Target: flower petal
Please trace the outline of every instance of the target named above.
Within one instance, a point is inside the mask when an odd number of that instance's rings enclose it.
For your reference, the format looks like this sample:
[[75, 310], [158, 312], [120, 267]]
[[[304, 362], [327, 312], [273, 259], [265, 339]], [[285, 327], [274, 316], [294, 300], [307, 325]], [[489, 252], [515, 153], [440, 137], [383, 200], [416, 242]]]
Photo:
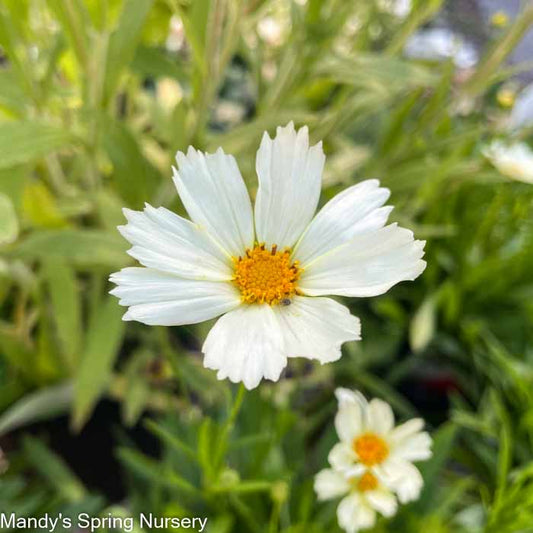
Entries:
[[285, 353], [289, 357], [304, 357], [312, 359], [317, 359], [322, 363], [337, 361], [341, 356], [341, 347], [344, 342], [360, 339], [360, 322], [358, 318], [350, 314], [346, 307], [328, 298], [310, 298], [294, 296], [289, 306], [275, 306], [274, 311], [279, 321], [284, 338]]
[[339, 407], [335, 419], [335, 427], [340, 440], [350, 445], [351, 446], [353, 439], [361, 433], [363, 429], [363, 410], [361, 404], [357, 403], [347, 402]]
[[354, 467], [354, 465], [357, 461], [357, 457], [352, 447], [345, 442], [339, 442], [331, 450], [328, 456], [328, 461], [334, 469], [345, 472], [346, 470]]
[[364, 502], [358, 493], [352, 493], [344, 498], [340, 503], [337, 509], [337, 517], [339, 525], [342, 528], [348, 533], [354, 533], [359, 530], [372, 527], [375, 523], [376, 519], [376, 512]]
[[275, 244], [280, 248], [292, 247], [299, 238], [312, 218], [318, 204], [321, 186], [321, 177], [325, 159], [320, 142], [309, 149], [308, 128], [304, 127], [296, 132], [291, 121], [285, 128], [278, 127], [274, 141], [265, 132], [256, 158], [256, 168], [259, 184], [255, 205], [255, 218], [257, 241], [265, 243], [269, 247]]
[[347, 403], [354, 403], [359, 405], [364, 412], [367, 408], [368, 403], [365, 397], [358, 391], [353, 391], [342, 387], [338, 387], [335, 391], [335, 395], [338, 401], [339, 407], [343, 407]]
[[397, 283], [404, 280], [413, 280], [425, 270], [426, 263], [422, 261], [424, 241], [414, 241], [412, 232], [393, 224], [376, 231], [358, 235], [349, 242], [319, 257], [305, 267], [299, 283], [300, 290], [306, 295], [315, 296], [331, 294], [358, 297], [376, 296], [384, 293]]
[[314, 485], [314, 489], [319, 500], [327, 500], [339, 497], [348, 492], [350, 488], [349, 482], [342, 474], [331, 469], [324, 469], [315, 476]]
[[218, 371], [217, 377], [221, 379], [228, 378], [233, 382], [243, 382], [247, 389], [251, 389], [257, 386], [263, 377], [271, 380], [277, 381], [287, 361], [283, 351], [283, 339], [279, 324], [272, 309], [269, 305], [257, 305], [253, 304], [242, 306], [221, 317], [210, 331], [202, 348], [205, 355], [204, 366]]
[[231, 256], [237, 257], [253, 246], [254, 236], [251, 202], [245, 185], [235, 160], [231, 155], [226, 155], [220, 147], [214, 154], [205, 154], [190, 147], [186, 155], [181, 152], [177, 153], [176, 158], [179, 168], [179, 173], [175, 168], [173, 179], [181, 199], [192, 220], [207, 230]]
[[374, 231], [384, 226], [392, 207], [381, 207], [387, 200], [390, 194], [389, 189], [379, 188], [379, 180], [373, 179], [364, 181], [345, 190], [337, 195], [325, 205], [311, 222], [294, 251], [294, 256], [303, 266], [329, 251], [351, 240], [355, 235]]
[[378, 490], [368, 491], [365, 495], [367, 501], [373, 508], [385, 517], [391, 517], [397, 512], [397, 501], [395, 496], [390, 492], [383, 489]]
[[431, 447], [432, 443], [432, 439], [427, 432], [421, 432], [404, 439], [392, 449], [394, 457], [399, 457], [408, 461], [417, 461], [429, 459], [432, 455]]
[[148, 267], [190, 279], [221, 281], [231, 279], [233, 275], [228, 259], [214, 243], [205, 230], [201, 230], [198, 226], [162, 207], [155, 208], [147, 204], [143, 212], [123, 209], [129, 223], [118, 228], [121, 233], [133, 246], [128, 253], [142, 264]]
[[130, 306], [122, 320], [134, 320], [150, 325], [170, 326], [196, 323], [211, 319], [229, 311], [239, 306], [241, 302], [239, 293], [230, 283], [192, 280], [180, 278], [174, 275], [147, 268], [129, 267], [111, 275], [110, 280], [118, 286], [109, 292], [120, 299], [120, 305]]
[[407, 421], [393, 429], [389, 436], [389, 439], [392, 444], [398, 444], [406, 438], [411, 436], [419, 432], [424, 426], [424, 420], [421, 418], [416, 418]]
[[366, 429], [381, 435], [385, 435], [393, 429], [394, 425], [394, 416], [391, 408], [389, 404], [379, 399], [373, 399], [368, 403], [367, 416], [367, 425]]
[[379, 478], [387, 487], [396, 492], [401, 503], [407, 503], [415, 500], [419, 498], [421, 490], [423, 486], [423, 479], [418, 469], [411, 463], [402, 459], [394, 458], [390, 458], [380, 466]]

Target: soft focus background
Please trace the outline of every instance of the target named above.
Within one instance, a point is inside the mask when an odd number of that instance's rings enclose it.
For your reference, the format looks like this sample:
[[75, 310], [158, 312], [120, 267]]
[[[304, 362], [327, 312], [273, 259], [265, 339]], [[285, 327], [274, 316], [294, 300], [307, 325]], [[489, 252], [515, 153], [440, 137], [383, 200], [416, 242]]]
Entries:
[[[0, 7], [0, 441], [1, 448], [0, 510], [33, 517], [49, 512], [130, 515], [141, 511], [174, 516], [209, 516], [208, 532], [338, 532], [334, 503], [317, 504], [312, 487], [312, 476], [324, 466], [333, 442], [334, 388], [340, 384], [390, 401], [399, 420], [423, 415], [435, 440], [433, 460], [421, 465], [426, 484], [421, 500], [402, 508], [394, 519], [378, 522], [375, 532], [533, 532], [533, 157], [522, 144], [519, 160], [506, 158], [506, 145], [533, 141], [532, 44], [533, 3], [520, 1], [346, 0], [1, 0]], [[309, 126], [313, 142], [323, 139], [327, 156], [322, 202], [350, 184], [376, 176], [392, 190], [393, 218], [427, 241], [427, 270], [415, 283], [402, 283], [381, 298], [350, 300], [352, 312], [362, 318], [363, 342], [346, 345], [341, 361], [325, 366], [293, 359], [279, 383], [265, 382], [235, 406], [236, 388], [203, 368], [199, 347], [211, 324], [167, 329], [122, 322], [117, 300], [109, 295], [108, 274], [132, 263], [116, 227], [124, 221], [121, 207], [141, 208], [145, 201], [183, 212], [169, 176], [174, 154], [191, 144], [209, 152], [220, 146], [236, 156], [252, 196], [256, 189], [254, 158], [262, 132], [291, 121]], [[484, 148], [498, 139], [504, 143], [493, 158]]]

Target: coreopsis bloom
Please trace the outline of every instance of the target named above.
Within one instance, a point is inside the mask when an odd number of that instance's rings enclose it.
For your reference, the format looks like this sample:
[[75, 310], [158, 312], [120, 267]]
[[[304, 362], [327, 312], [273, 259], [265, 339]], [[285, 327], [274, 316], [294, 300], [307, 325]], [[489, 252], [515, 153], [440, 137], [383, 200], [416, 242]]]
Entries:
[[343, 497], [337, 509], [337, 519], [340, 527], [349, 533], [353, 533], [359, 530], [374, 527], [378, 512], [386, 517], [392, 517], [397, 511], [397, 500], [393, 492], [380, 482], [379, 478], [369, 470], [360, 474], [348, 474], [331, 469], [324, 469], [316, 475], [314, 487], [319, 500], [328, 500]]
[[336, 392], [339, 405], [334, 424], [340, 441], [333, 447], [328, 457], [331, 468], [320, 471], [315, 478], [315, 489], [319, 499], [324, 500], [345, 496], [337, 510], [339, 525], [349, 533], [374, 526], [377, 512], [387, 517], [394, 515], [397, 509], [397, 501], [404, 503], [418, 499], [423, 483], [421, 472], [411, 463], [431, 457], [431, 437], [421, 430], [424, 424], [423, 419], [413, 419], [395, 428], [392, 408], [385, 402], [378, 399], [367, 401], [362, 394], [339, 387]]
[[366, 471], [371, 472], [390, 488], [396, 492], [401, 504], [418, 498], [423, 482], [419, 471], [411, 462], [429, 459], [431, 455], [431, 439], [428, 433], [421, 431], [424, 424], [423, 419], [413, 419], [395, 428], [393, 411], [387, 403], [379, 399], [366, 400], [362, 394], [339, 387], [336, 392], [339, 406], [335, 421], [336, 430], [340, 440], [331, 451], [328, 458], [331, 465], [337, 470], [359, 475]]
[[218, 370], [218, 378], [244, 383], [247, 388], [256, 387], [263, 378], [277, 381], [289, 357], [305, 357], [325, 363], [339, 359], [343, 342], [360, 339], [360, 322], [342, 305], [325, 295], [364, 297], [382, 294], [402, 280], [414, 280], [424, 269], [423, 252], [424, 242], [414, 240], [412, 232], [393, 224], [385, 225], [392, 207], [383, 207], [390, 191], [379, 187], [378, 180], [368, 180], [348, 188], [327, 203], [313, 219], [320, 195], [321, 177], [325, 159], [320, 143], [310, 147], [307, 126], [296, 131], [291, 123], [278, 129], [274, 141], [265, 133], [257, 153], [256, 166], [259, 182], [254, 211], [235, 159], [220, 149], [214, 154], [205, 154], [190, 147], [186, 154], [178, 152], [174, 180], [179, 195], [191, 219], [187, 220], [164, 208], [147, 205], [143, 212], [124, 210], [128, 224], [119, 228], [123, 236], [134, 245], [128, 252], [144, 266], [123, 269], [109, 278], [118, 286], [110, 292], [120, 298], [120, 304], [130, 307], [123, 318], [148, 324], [169, 326], [198, 323], [223, 315], [211, 329], [202, 347], [205, 367]]
[[498, 171], [509, 178], [527, 183], [533, 183], [533, 152], [527, 144], [522, 142], [518, 142], [508, 145], [500, 141], [493, 141], [489, 146], [484, 149], [483, 153], [490, 161]]

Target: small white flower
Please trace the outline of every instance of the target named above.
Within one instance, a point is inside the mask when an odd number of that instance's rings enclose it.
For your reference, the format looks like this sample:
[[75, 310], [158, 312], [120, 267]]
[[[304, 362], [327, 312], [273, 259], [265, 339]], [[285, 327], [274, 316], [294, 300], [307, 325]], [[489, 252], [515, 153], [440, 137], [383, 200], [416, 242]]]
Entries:
[[360, 474], [351, 475], [331, 469], [324, 469], [315, 476], [314, 488], [319, 500], [327, 500], [343, 497], [337, 509], [337, 519], [340, 527], [349, 533], [354, 533], [362, 529], [373, 527], [376, 521], [376, 511], [386, 517], [392, 517], [397, 512], [397, 500], [392, 491], [382, 484], [372, 472], [366, 471]]
[[428, 433], [421, 431], [424, 424], [423, 419], [413, 419], [399, 426], [394, 427], [394, 415], [389, 405], [382, 400], [374, 399], [369, 402], [359, 393], [340, 388], [335, 392], [340, 405], [334, 422], [340, 442], [333, 447], [327, 458], [334, 470], [352, 476], [359, 476], [366, 472], [370, 472], [384, 485], [396, 493], [401, 504], [418, 499], [423, 483], [422, 476], [412, 462], [428, 459], [431, 455], [431, 439]]
[[183, 49], [186, 41], [184, 25], [182, 20], [180, 17], [173, 15], [170, 20], [168, 36], [166, 42], [166, 49], [171, 52], [177, 52]]
[[510, 178], [527, 183], [533, 183], [533, 152], [529, 146], [525, 143], [516, 143], [507, 145], [500, 141], [494, 141], [482, 151], [499, 172]]
[[343, 342], [360, 339], [360, 322], [348, 309], [326, 295], [365, 297], [383, 294], [401, 280], [414, 280], [424, 269], [423, 252], [424, 242], [414, 240], [412, 232], [393, 224], [385, 226], [391, 207], [383, 207], [390, 194], [375, 180], [368, 180], [348, 188], [326, 204], [313, 219], [319, 200], [325, 157], [320, 143], [310, 147], [307, 126], [296, 131], [292, 123], [283, 128], [279, 127], [274, 141], [265, 133], [257, 153], [256, 166], [259, 182], [254, 211], [235, 159], [220, 149], [215, 154], [204, 154], [190, 147], [187, 154], [177, 152], [179, 171], [174, 168], [174, 183], [192, 222], [161, 207], [155, 208], [147, 204], [143, 212], [124, 209], [128, 224], [119, 228], [123, 236], [134, 245], [128, 252], [146, 268], [127, 267], [109, 278], [118, 285], [112, 292], [128, 310], [123, 318], [148, 324], [169, 326], [198, 323], [223, 315], [210, 331], [202, 348], [205, 367], [218, 370], [218, 378], [244, 383], [247, 388], [255, 388], [263, 377], [277, 381], [289, 357], [301, 356], [325, 363], [339, 359]]
[[510, 115], [509, 122], [509, 129], [514, 130], [528, 128], [533, 126], [533, 82], [522, 90], [516, 100]]
[[448, 59], [453, 59], [455, 66], [461, 69], [466, 69], [474, 67], [477, 63], [479, 58], [477, 51], [473, 46], [451, 30], [444, 28], [431, 28], [433, 29], [424, 30], [417, 32], [408, 40], [404, 51], [406, 56], [411, 58], [434, 61], [444, 61]]
[[287, 33], [287, 24], [283, 21], [273, 16], [266, 16], [260, 20], [257, 25], [257, 31], [262, 40], [271, 46], [276, 47], [280, 46], [283, 43]]

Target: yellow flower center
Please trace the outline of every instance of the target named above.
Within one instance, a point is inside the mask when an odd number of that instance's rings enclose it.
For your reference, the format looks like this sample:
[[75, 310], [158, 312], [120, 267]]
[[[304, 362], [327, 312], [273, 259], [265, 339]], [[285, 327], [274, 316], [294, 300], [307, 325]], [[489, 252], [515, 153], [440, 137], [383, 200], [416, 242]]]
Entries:
[[277, 251], [277, 246], [273, 245], [271, 250], [267, 250], [264, 245], [257, 245], [252, 249], [247, 249], [245, 257], [233, 258], [235, 271], [234, 281], [240, 290], [244, 302], [251, 303], [266, 303], [273, 305], [285, 302], [290, 302], [290, 297], [297, 292], [296, 284], [301, 272], [297, 261], [291, 263], [290, 250]]
[[366, 433], [353, 440], [353, 449], [356, 453], [361, 463], [362, 463], [366, 466], [371, 466], [382, 463], [387, 457], [389, 453], [389, 449], [385, 441], [377, 435], [373, 433]]
[[377, 489], [379, 484], [378, 480], [375, 475], [370, 472], [365, 472], [360, 478], [355, 481], [354, 485], [357, 491], [362, 492], [369, 491]]

